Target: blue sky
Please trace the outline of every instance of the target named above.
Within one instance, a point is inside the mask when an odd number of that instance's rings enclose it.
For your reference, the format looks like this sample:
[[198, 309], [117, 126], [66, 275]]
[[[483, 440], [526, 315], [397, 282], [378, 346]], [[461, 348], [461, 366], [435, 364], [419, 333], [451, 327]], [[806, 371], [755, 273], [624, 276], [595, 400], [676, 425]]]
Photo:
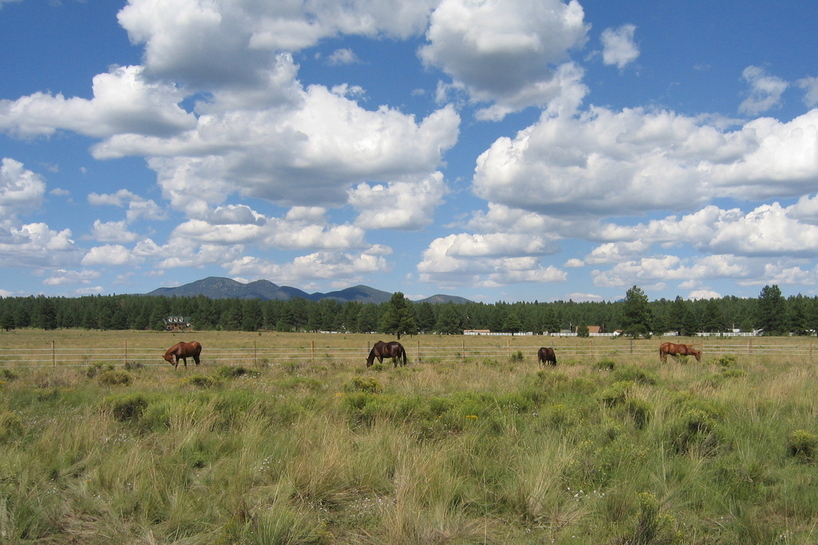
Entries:
[[263, 279], [314, 293], [363, 284], [416, 299], [443, 292], [479, 301], [617, 300], [636, 284], [651, 298], [757, 297], [763, 285], [778, 284], [785, 294], [818, 295], [818, 41], [818, 11], [812, 1], [694, 1], [424, 0], [280, 1], [132, 0], [126, 3], [65, 0], [0, 0], [0, 296], [140, 293], [221, 275], [244, 282]]

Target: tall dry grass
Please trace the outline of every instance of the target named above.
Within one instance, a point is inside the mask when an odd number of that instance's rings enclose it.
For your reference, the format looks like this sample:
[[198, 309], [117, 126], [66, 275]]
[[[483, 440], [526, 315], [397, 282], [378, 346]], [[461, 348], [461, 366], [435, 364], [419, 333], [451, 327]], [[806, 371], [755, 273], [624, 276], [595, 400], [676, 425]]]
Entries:
[[[818, 521], [816, 370], [803, 353], [793, 356], [712, 351], [700, 362], [671, 360], [662, 365], [652, 349], [630, 351], [630, 342], [583, 340], [586, 353], [560, 358], [559, 366], [540, 368], [523, 344], [544, 340], [435, 338], [409, 339], [404, 345], [450, 347], [478, 341], [483, 354], [432, 353], [402, 369], [385, 364], [366, 369], [359, 348], [344, 358], [319, 356], [314, 360], [227, 366], [217, 361], [175, 372], [171, 366], [126, 366], [116, 363], [66, 367], [5, 366], [0, 387], [0, 541], [11, 543], [349, 543], [542, 543], [679, 544], [814, 543]], [[268, 338], [319, 353], [363, 345], [374, 337], [277, 335]], [[211, 333], [206, 342], [230, 346], [258, 346], [259, 335]], [[128, 346], [167, 346], [169, 335], [129, 332]], [[107, 335], [61, 332], [66, 344], [111, 341]], [[25, 332], [13, 338], [28, 344], [47, 343], [52, 332]], [[12, 347], [11, 337], [0, 336], [1, 347]], [[659, 344], [655, 341], [639, 341], [641, 349]]]

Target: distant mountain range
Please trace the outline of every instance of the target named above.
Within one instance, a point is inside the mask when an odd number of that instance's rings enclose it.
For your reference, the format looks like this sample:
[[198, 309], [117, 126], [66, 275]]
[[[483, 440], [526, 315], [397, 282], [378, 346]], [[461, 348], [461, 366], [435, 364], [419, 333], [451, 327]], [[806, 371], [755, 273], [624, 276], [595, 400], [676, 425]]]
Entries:
[[[176, 287], [164, 287], [151, 291], [146, 295], [174, 297], [193, 297], [201, 295], [213, 299], [233, 298], [237, 299], [290, 300], [298, 298], [314, 301], [325, 299], [332, 299], [341, 303], [353, 301], [368, 303], [384, 303], [391, 299], [392, 293], [361, 285], [327, 293], [309, 293], [293, 287], [279, 286], [267, 280], [260, 280], [244, 284], [228, 278], [220, 277], [210, 277]], [[445, 303], [451, 302], [459, 304], [471, 302], [461, 297], [439, 294], [414, 302]]]

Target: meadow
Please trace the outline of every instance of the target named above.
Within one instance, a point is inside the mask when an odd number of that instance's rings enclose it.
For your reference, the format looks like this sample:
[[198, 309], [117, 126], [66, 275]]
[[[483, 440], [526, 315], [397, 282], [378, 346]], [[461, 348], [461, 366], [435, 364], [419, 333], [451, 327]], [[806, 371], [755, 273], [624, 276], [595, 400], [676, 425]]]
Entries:
[[[214, 332], [174, 333], [25, 330], [0, 333], [0, 542], [14, 544], [302, 544], [478, 544], [805, 544], [818, 542], [818, 472], [817, 377], [810, 338], [686, 339], [705, 348], [702, 359], [658, 359], [659, 338], [640, 340], [593, 338], [417, 336], [401, 338], [411, 358], [408, 367], [364, 366], [367, 346], [384, 336], [366, 335]], [[160, 359], [166, 347], [193, 337], [203, 343], [202, 365], [175, 368]], [[554, 345], [560, 363], [555, 367], [539, 367], [535, 348]]]

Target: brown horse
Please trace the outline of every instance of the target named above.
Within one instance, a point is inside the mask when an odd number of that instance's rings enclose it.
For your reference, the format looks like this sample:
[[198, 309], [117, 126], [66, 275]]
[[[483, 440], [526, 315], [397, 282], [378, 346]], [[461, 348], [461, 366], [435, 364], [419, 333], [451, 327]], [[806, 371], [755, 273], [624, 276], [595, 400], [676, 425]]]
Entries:
[[166, 361], [174, 365], [176, 369], [181, 358], [186, 368], [187, 365], [186, 358], [192, 356], [197, 366], [200, 364], [200, 354], [202, 350], [202, 347], [200, 343], [196, 341], [191, 342], [180, 342], [168, 349], [163, 356]]
[[680, 356], [686, 356], [691, 355], [695, 357], [697, 361], [700, 361], [701, 355], [701, 351], [697, 350], [689, 345], [665, 342], [660, 346], [659, 351], [660, 358], [662, 362], [667, 362], [667, 355]]
[[376, 357], [381, 364], [384, 358], [392, 358], [394, 366], [397, 368], [399, 361], [403, 367], [408, 362], [404, 347], [397, 341], [388, 342], [378, 341], [372, 348], [367, 358], [366, 364], [369, 368], [373, 363]]
[[557, 361], [554, 349], [549, 347], [541, 347], [538, 351], [538, 363], [543, 364], [549, 363], [554, 366], [557, 365]]

